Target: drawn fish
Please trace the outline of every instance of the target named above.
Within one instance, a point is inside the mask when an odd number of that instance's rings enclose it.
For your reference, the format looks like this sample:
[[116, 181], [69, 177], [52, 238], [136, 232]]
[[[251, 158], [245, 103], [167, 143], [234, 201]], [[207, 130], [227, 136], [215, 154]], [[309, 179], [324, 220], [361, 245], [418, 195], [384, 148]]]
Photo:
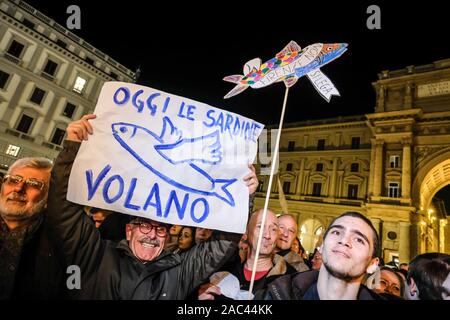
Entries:
[[226, 189], [238, 179], [215, 179], [194, 163], [201, 163], [211, 165], [219, 164], [222, 160], [222, 153], [218, 130], [207, 135], [195, 138], [182, 138], [182, 132], [175, 127], [168, 117], [164, 117], [162, 131], [159, 136], [147, 128], [133, 124], [120, 122], [112, 124], [112, 132], [114, 137], [120, 145], [142, 164], [146, 168], [166, 182], [182, 190], [199, 194], [205, 196], [214, 196], [234, 207], [235, 203], [233, 195]]
[[[327, 44], [317, 43], [310, 45], [302, 50], [300, 46], [295, 41], [291, 41], [286, 47], [273, 58], [262, 64], [260, 58], [256, 58], [249, 61], [244, 65], [243, 72], [244, 75], [233, 75], [225, 77], [223, 80], [238, 84], [223, 98], [227, 99], [240, 93], [250, 87], [255, 89], [265, 87], [273, 83], [283, 81], [288, 88], [293, 86], [303, 74], [299, 76], [296, 71], [299, 69], [310, 72], [330, 62], [343, 54], [346, 50], [347, 44], [343, 43], [331, 44]], [[315, 63], [309, 67], [314, 61]]]

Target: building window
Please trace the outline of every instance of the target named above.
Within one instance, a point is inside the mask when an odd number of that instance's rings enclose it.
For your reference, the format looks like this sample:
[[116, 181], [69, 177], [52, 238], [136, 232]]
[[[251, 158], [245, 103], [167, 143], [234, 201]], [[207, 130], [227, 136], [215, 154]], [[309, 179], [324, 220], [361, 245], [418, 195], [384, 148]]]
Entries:
[[325, 148], [325, 139], [319, 139], [317, 142], [317, 150], [324, 150]]
[[354, 172], [359, 172], [359, 163], [352, 163], [351, 166], [351, 170], [349, 171]]
[[49, 59], [48, 59], [47, 63], [43, 71], [44, 72], [49, 75], [54, 76], [58, 65], [57, 63]]
[[25, 18], [23, 20], [23, 24], [27, 27], [31, 29], [34, 29], [35, 25], [33, 22]]
[[40, 105], [44, 97], [45, 93], [45, 91], [39, 88], [35, 87], [34, 91], [33, 92], [31, 98], [30, 96], [30, 101], [36, 104]]
[[288, 163], [286, 167], [286, 171], [292, 171], [293, 165], [292, 163]]
[[88, 57], [86, 57], [85, 60], [88, 64], [93, 65], [94, 65], [94, 60]]
[[351, 149], [359, 149], [360, 147], [360, 137], [352, 137], [351, 145]]
[[77, 107], [73, 104], [68, 102], [65, 107], [63, 113], [64, 116], [70, 118], [72, 118], [74, 112], [76, 108]]
[[59, 39], [57, 39], [56, 44], [64, 48], [68, 47], [67, 46], [67, 43], [66, 43], [63, 41]]
[[399, 183], [397, 182], [390, 182], [388, 187], [389, 197], [394, 198], [396, 198], [400, 197]]
[[316, 171], [318, 172], [322, 172], [323, 170], [323, 163], [317, 163], [316, 166]]
[[349, 184], [348, 187], [348, 199], [357, 199], [358, 197], [358, 185], [356, 184]]
[[18, 154], [21, 148], [18, 146], [12, 145], [10, 144], [7, 149], [6, 152], [6, 154], [12, 156], [17, 157]]
[[288, 151], [294, 151], [295, 147], [295, 141], [289, 141], [288, 144]]
[[9, 74], [5, 72], [0, 70], [0, 89], [4, 89], [6, 86], [6, 84], [9, 78], [10, 74]]
[[291, 183], [287, 181], [286, 181], [284, 182], [283, 183], [283, 191], [285, 194], [289, 194], [290, 192], [290, 185]]
[[17, 124], [16, 130], [24, 133], [28, 134], [29, 131], [34, 119], [24, 114], [23, 114], [20, 120], [18, 126]]
[[22, 53], [25, 46], [15, 40], [13, 40], [7, 52], [9, 54], [15, 57], [20, 59]]
[[313, 183], [313, 194], [311, 195], [316, 196], [321, 196], [321, 191], [322, 183]]
[[397, 168], [399, 167], [399, 163], [400, 157], [397, 155], [393, 156], [390, 156], [390, 167], [393, 168]]
[[61, 145], [62, 142], [65, 134], [65, 131], [58, 128], [56, 128], [56, 129], [51, 140], [51, 143], [58, 145]]
[[111, 79], [112, 78], [116, 80], [118, 79], [118, 75], [116, 73], [112, 72], [110, 72]]
[[73, 89], [73, 91], [74, 91], [80, 94], [82, 93], [85, 87], [87, 80], [79, 76], [77, 76]]

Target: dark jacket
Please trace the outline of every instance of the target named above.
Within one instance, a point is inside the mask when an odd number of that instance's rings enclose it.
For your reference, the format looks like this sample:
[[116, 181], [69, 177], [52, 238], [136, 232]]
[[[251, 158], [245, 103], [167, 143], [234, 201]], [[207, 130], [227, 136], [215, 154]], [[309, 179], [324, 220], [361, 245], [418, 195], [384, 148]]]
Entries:
[[44, 223], [45, 218], [45, 214], [43, 214], [24, 230], [17, 230], [9, 231], [5, 223], [0, 219], [0, 263], [0, 299], [31, 299], [41, 300], [60, 299], [64, 297], [64, 291], [66, 287], [65, 269], [63, 265], [57, 258], [55, 251]]
[[[316, 286], [318, 281], [319, 271], [315, 270], [307, 271], [284, 276], [278, 278], [267, 286], [267, 291], [265, 295], [265, 299], [276, 300], [301, 300], [304, 298], [305, 294], [312, 286]], [[363, 285], [361, 285], [358, 294], [358, 300], [383, 300], [380, 296]]]
[[283, 257], [288, 264], [295, 268], [297, 272], [301, 272], [310, 270], [310, 269], [307, 265], [302, 257], [298, 254], [288, 249], [277, 252], [277, 254]]
[[[263, 298], [268, 284], [270, 283], [279, 277], [287, 274], [291, 274], [297, 272], [294, 268], [284, 260], [282, 256], [275, 254], [272, 259], [273, 267], [269, 271], [266, 276], [254, 281], [253, 294], [254, 292], [254, 299], [258, 300]], [[245, 261], [243, 264], [240, 259], [239, 254], [235, 254], [235, 256], [224, 265], [221, 271], [227, 271], [229, 272], [238, 278], [240, 285], [240, 289], [248, 291], [250, 286], [250, 282], [245, 277], [244, 271]]]
[[60, 255], [64, 257], [67, 264], [80, 266], [81, 273], [81, 290], [73, 290], [72, 297], [79, 299], [184, 299], [192, 290], [203, 282], [227, 260], [234, 251], [241, 235], [217, 232], [214, 239], [194, 247], [190, 250], [181, 254], [176, 254], [164, 251], [154, 260], [144, 264], [137, 259], [130, 249], [126, 240], [116, 243], [106, 240], [101, 240], [99, 232], [83, 211], [81, 207], [66, 200], [68, 185], [68, 180], [73, 162], [80, 144], [75, 142], [65, 141], [63, 149], [56, 160], [52, 174], [52, 180], [50, 189], [47, 220], [49, 227], [57, 238], [58, 250]]

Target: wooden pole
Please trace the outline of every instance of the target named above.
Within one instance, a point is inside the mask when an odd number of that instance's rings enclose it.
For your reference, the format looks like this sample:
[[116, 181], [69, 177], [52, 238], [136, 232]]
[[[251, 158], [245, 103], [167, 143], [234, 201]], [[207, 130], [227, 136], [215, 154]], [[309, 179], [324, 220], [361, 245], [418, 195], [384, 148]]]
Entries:
[[249, 291], [250, 295], [252, 293], [253, 289], [256, 270], [262, 238], [265, 227], [265, 221], [267, 213], [273, 179], [275, 169], [275, 165], [278, 159], [280, 138], [281, 138], [281, 134], [284, 118], [289, 89], [287, 86], [286, 88], [284, 99], [278, 131], [277, 136], [273, 158], [271, 166], [271, 170], [269, 179], [268, 188], [266, 195], [265, 203], [263, 211], [263, 215], [261, 223], [261, 227], [259, 233], [257, 246], [253, 266], [250, 284]]

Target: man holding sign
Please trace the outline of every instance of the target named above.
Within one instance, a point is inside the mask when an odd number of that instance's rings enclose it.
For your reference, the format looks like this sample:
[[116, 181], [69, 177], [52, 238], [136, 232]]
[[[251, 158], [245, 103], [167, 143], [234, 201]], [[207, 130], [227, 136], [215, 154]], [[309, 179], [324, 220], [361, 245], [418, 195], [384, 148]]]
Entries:
[[[249, 165], [256, 155], [257, 141], [263, 125], [242, 116], [182, 97], [130, 83], [108, 82], [102, 88], [94, 115], [88, 115], [68, 125], [65, 146], [56, 162], [50, 196], [48, 224], [56, 236], [60, 251], [67, 263], [80, 266], [82, 290], [75, 295], [79, 298], [125, 299], [182, 299], [223, 264], [233, 251], [247, 222], [249, 205], [248, 191], [255, 192], [258, 183], [253, 167], [249, 175]], [[126, 226], [126, 239], [117, 245], [101, 241], [97, 232], [75, 203], [124, 213], [137, 217]], [[170, 224], [207, 228], [233, 233], [227, 234], [217, 232], [212, 239], [182, 254], [173, 254], [163, 251]]]
[[[90, 299], [184, 299], [191, 290], [196, 287], [221, 266], [233, 253], [240, 238], [239, 234], [225, 234], [217, 231], [211, 240], [196, 246], [182, 255], [170, 253], [163, 250], [165, 242], [168, 238], [168, 225], [157, 221], [140, 217], [133, 219], [126, 227], [126, 239], [117, 244], [100, 239], [99, 233], [80, 206], [66, 200], [69, 174], [81, 142], [94, 133], [90, 121], [97, 117], [93, 115], [86, 115], [82, 119], [69, 124], [67, 131], [67, 139], [64, 143], [64, 148], [57, 159], [53, 170], [49, 198], [48, 224], [55, 235], [60, 252], [67, 264], [80, 266], [81, 275], [81, 289], [74, 292], [73, 298]], [[252, 172], [243, 179], [250, 193], [255, 193], [258, 183], [253, 167]], [[247, 211], [241, 213], [247, 216]]]

